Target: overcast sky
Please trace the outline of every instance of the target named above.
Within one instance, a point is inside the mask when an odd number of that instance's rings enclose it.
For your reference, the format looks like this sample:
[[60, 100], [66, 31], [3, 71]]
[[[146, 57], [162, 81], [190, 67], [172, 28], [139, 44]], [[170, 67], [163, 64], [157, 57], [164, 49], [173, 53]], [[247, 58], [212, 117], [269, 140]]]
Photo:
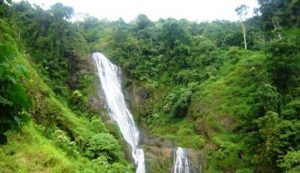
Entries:
[[[234, 9], [241, 4], [245, 4], [249, 6], [249, 17], [253, 16], [252, 15], [253, 8], [257, 7], [257, 0], [28, 0], [29, 2], [38, 4], [44, 8], [47, 8], [57, 2], [61, 2], [65, 5], [73, 7], [77, 15], [90, 14], [88, 15], [94, 16], [100, 19], [106, 18], [110, 20], [116, 20], [121, 17], [127, 22], [133, 20], [137, 15], [142, 13], [147, 15], [150, 19], [155, 21], [161, 18], [168, 18], [170, 17], [178, 19], [186, 18], [186, 19], [194, 21], [209, 21], [217, 19], [225, 19], [233, 21], [238, 19]], [[21, 0], [14, 0], [19, 1]]]

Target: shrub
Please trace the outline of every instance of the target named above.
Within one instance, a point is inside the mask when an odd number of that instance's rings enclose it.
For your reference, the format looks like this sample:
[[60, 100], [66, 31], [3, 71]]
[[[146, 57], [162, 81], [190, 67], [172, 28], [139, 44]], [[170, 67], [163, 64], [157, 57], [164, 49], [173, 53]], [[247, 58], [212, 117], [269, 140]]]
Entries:
[[182, 117], [186, 115], [190, 101], [192, 93], [189, 89], [185, 88], [179, 88], [181, 89], [175, 88], [176, 90], [169, 93], [165, 99], [163, 109], [165, 112], [169, 113], [174, 117]]
[[127, 167], [119, 163], [115, 163], [112, 165], [112, 169], [108, 172], [111, 173], [130, 173], [132, 172], [131, 167]]
[[56, 144], [57, 145], [64, 150], [68, 152], [66, 153], [69, 155], [75, 156], [79, 154], [79, 153], [77, 149], [76, 143], [75, 142], [70, 140], [70, 138], [66, 135], [64, 131], [60, 130], [55, 130], [53, 134], [52, 135], [53, 139], [54, 137], [54, 141]]
[[118, 141], [111, 135], [107, 133], [99, 133], [101, 134], [97, 134], [88, 139], [86, 144], [85, 145], [85, 154], [88, 158], [95, 159], [96, 159], [101, 156], [107, 156], [109, 161], [114, 161], [119, 159], [120, 147], [118, 144]]
[[298, 151], [290, 151], [284, 156], [282, 158], [280, 161], [280, 162], [279, 166], [285, 170], [288, 171], [288, 170], [292, 170], [293, 168], [297, 168], [299, 172], [300, 168], [300, 150], [296, 150]]
[[108, 132], [108, 131], [104, 124], [101, 122], [100, 117], [93, 116], [91, 119], [90, 124], [91, 129], [96, 132], [99, 133]]
[[25, 78], [26, 71], [25, 67], [21, 65], [16, 57], [16, 51], [10, 47], [0, 44], [0, 103], [0, 138], [4, 138], [0, 141], [6, 141], [6, 137], [3, 135], [5, 131], [9, 130], [12, 127], [18, 128], [24, 120], [24, 111], [22, 110], [29, 108], [30, 104], [29, 100], [27, 96], [21, 80]]

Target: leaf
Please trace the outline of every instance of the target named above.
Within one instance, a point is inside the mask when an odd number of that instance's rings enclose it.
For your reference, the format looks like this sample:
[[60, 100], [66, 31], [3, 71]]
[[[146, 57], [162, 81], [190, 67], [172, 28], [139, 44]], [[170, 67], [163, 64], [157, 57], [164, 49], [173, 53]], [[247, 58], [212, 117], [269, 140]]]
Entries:
[[6, 105], [12, 106], [14, 104], [0, 95], [0, 103]]

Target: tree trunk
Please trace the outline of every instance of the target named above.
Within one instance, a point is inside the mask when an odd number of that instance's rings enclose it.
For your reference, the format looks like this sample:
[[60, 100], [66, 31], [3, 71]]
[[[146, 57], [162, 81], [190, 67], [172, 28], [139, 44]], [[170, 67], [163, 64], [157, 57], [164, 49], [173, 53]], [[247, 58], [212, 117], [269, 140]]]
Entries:
[[[278, 38], [280, 41], [282, 39], [281, 35], [279, 31], [279, 26], [280, 28], [279, 23], [277, 19], [274, 19], [273, 22], [273, 24], [275, 32], [277, 32]], [[275, 21], [274, 22], [274, 20], [275, 20]]]
[[242, 23], [243, 34], [244, 42], [244, 46], [247, 51], [247, 44], [246, 33], [246, 29], [244, 23]]

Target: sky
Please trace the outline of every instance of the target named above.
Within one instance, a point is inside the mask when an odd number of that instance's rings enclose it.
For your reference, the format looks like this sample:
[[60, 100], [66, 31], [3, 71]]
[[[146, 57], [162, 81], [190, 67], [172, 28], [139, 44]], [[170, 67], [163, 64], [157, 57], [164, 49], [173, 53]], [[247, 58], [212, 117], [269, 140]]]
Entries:
[[[162, 18], [170, 18], [180, 19], [184, 18], [193, 21], [201, 22], [203, 21], [222, 20], [222, 19], [234, 21], [239, 20], [234, 10], [237, 7], [242, 4], [248, 5], [250, 7], [248, 17], [253, 16], [253, 9], [258, 6], [257, 0], [26, 0], [39, 5], [46, 9], [57, 2], [61, 2], [65, 5], [73, 7], [77, 18], [79, 19], [87, 14], [101, 19], [116, 20], [121, 17], [127, 22], [133, 21], [138, 14], [146, 14], [151, 20], [156, 21]], [[17, 2], [21, 0], [14, 0]]]

